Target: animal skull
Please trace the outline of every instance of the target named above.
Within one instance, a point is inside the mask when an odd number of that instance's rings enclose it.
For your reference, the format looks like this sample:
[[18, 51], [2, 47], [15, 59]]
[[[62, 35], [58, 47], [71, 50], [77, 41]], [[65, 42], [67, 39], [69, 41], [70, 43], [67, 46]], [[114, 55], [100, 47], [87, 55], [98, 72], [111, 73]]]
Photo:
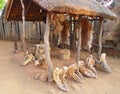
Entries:
[[107, 63], [106, 58], [106, 53], [102, 53], [100, 59], [100, 61], [98, 61], [96, 60], [95, 66], [96, 68], [105, 72], [110, 73], [111, 71], [111, 70]]
[[95, 68], [93, 67], [95, 63], [95, 61], [92, 55], [88, 58], [87, 57], [86, 63], [86, 67], [90, 70], [96, 75], [97, 75], [97, 72]]
[[77, 62], [81, 65], [79, 68], [79, 71], [85, 76], [92, 78], [97, 78], [97, 77], [92, 71], [88, 69], [83, 65], [82, 65], [83, 61], [82, 61]]
[[25, 61], [21, 64], [24, 66], [30, 63], [31, 61], [32, 63], [35, 59], [36, 58], [32, 55], [34, 54], [27, 54], [29, 55], [25, 56]]
[[68, 70], [68, 74], [72, 77], [75, 78], [73, 79], [79, 82], [83, 82], [83, 77], [81, 73], [79, 71], [79, 64], [73, 64], [69, 66]]
[[68, 71], [68, 67], [64, 67], [62, 68], [56, 68], [53, 72], [53, 78], [56, 83], [61, 90], [65, 91], [69, 91], [68, 86], [67, 87], [65, 76], [66, 78], [66, 72]]

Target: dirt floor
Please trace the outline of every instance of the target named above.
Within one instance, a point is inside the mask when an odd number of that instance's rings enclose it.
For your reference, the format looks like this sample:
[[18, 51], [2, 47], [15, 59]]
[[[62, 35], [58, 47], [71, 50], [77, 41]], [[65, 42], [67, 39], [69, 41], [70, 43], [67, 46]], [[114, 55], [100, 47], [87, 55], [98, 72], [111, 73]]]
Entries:
[[[67, 83], [69, 87], [70, 92], [62, 92], [57, 86], [54, 82], [50, 83], [39, 80], [35, 80], [34, 77], [37, 73], [41, 73], [46, 72], [48, 71], [44, 69], [40, 69], [39, 67], [35, 67], [32, 63], [26, 66], [25, 67], [21, 66], [21, 64], [23, 60], [23, 52], [19, 52], [15, 54], [11, 51], [13, 51], [13, 42], [4, 41], [0, 41], [0, 94], [120, 94], [120, 59], [108, 57], [108, 63], [110, 66], [112, 71], [113, 72], [109, 74], [102, 72], [98, 71], [98, 77], [97, 79], [93, 79], [84, 77], [84, 82], [82, 83], [78, 83], [72, 79], [70, 78], [65, 78], [67, 79]], [[57, 48], [52, 48], [52, 54], [51, 52], [52, 61], [54, 65], [54, 69], [57, 65], [58, 66], [66, 65], [67, 66], [71, 64], [71, 63], [75, 63], [75, 53], [72, 53], [71, 58], [70, 60], [60, 60], [58, 55], [59, 49]], [[83, 59], [89, 55], [86, 54], [82, 54]]]

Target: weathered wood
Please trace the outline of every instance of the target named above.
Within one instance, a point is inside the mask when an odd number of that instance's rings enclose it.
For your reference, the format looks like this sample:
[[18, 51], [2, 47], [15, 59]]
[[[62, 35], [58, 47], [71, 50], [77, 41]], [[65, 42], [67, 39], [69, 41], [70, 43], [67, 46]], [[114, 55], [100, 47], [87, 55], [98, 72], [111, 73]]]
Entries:
[[100, 18], [100, 29], [98, 41], [99, 48], [98, 49], [98, 59], [100, 59], [102, 48], [102, 34], [103, 30], [102, 25], [103, 27], [103, 18]]
[[46, 24], [46, 28], [44, 36], [45, 50], [46, 62], [48, 66], [48, 80], [49, 82], [52, 81], [53, 67], [53, 65], [51, 61], [50, 55], [50, 51], [49, 40], [50, 26], [50, 22], [51, 14], [49, 13], [47, 13]]
[[10, 39], [12, 39], [12, 20], [10, 23]]
[[76, 27], [75, 16], [74, 19], [74, 28], [73, 32], [74, 30], [73, 35], [74, 35], [73, 40], [73, 50], [76, 50]]
[[73, 36], [74, 38], [73, 34], [72, 25], [73, 21], [72, 20], [72, 16], [70, 16], [70, 48], [72, 51], [73, 47]]
[[26, 51], [27, 48], [25, 38], [26, 37], [25, 30], [25, 7], [23, 1], [24, 0], [19, 0], [21, 1], [22, 9], [22, 15], [23, 27], [21, 39], [23, 44], [21, 45], [23, 45], [23, 49]]
[[18, 36], [17, 29], [17, 22], [14, 22], [15, 27], [14, 34], [14, 49], [15, 51], [18, 50], [17, 43], [17, 34]]
[[11, 6], [10, 6], [8, 11], [7, 12], [9, 13], [6, 13], [6, 17], [8, 18], [10, 14], [12, 8], [13, 2], [14, 0], [9, 1], [11, 2]]
[[30, 7], [32, 0], [30, 0], [30, 1], [26, 9], [25, 16], [26, 16], [30, 8]]
[[82, 32], [81, 22], [79, 22], [78, 35], [78, 41], [77, 54], [77, 61], [80, 61], [80, 56], [81, 44], [81, 30]]
[[17, 30], [18, 36], [18, 40], [20, 40], [20, 33], [19, 26], [19, 22], [17, 20]]
[[3, 35], [3, 39], [5, 39], [5, 33], [6, 35], [5, 30], [5, 26], [3, 21], [2, 20], [2, 25]]

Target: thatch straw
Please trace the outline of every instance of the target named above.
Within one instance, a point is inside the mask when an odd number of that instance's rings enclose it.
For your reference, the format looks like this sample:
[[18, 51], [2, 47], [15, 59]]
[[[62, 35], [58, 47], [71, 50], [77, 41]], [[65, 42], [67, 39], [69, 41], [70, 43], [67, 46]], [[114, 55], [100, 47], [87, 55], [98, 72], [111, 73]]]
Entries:
[[40, 6], [45, 9], [49, 11], [61, 12], [63, 13], [78, 14], [92, 16], [100, 16], [105, 18], [114, 19], [117, 17], [116, 14], [115, 14], [107, 8], [102, 5], [95, 0], [33, 0], [38, 3], [39, 3]]
[[[82, 15], [95, 16], [104, 17], [102, 18], [116, 19], [117, 17], [115, 13], [114, 13], [110, 10], [99, 3], [95, 0], [23, 0], [25, 5], [26, 11], [26, 20], [31, 21], [40, 20], [46, 16], [46, 12], [48, 11], [50, 12], [54, 12], [70, 14], [75, 14]], [[22, 8], [19, 0], [8, 0], [7, 6], [6, 8], [5, 19], [9, 21], [12, 20], [23, 20], [21, 19], [22, 15]], [[42, 13], [39, 13], [41, 8], [45, 10], [46, 11], [42, 11]], [[33, 3], [30, 3], [31, 2]]]

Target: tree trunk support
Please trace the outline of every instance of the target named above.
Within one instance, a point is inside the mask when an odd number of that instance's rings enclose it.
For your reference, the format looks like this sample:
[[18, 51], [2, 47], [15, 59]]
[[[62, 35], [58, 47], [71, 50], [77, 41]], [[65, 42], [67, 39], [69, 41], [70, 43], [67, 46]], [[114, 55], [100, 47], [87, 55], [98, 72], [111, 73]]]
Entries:
[[50, 54], [50, 49], [49, 40], [50, 26], [51, 14], [49, 13], [47, 13], [46, 24], [46, 28], [44, 36], [45, 50], [46, 62], [48, 66], [48, 82], [52, 81], [53, 67], [53, 65], [51, 61]]
[[27, 47], [26, 46], [25, 36], [26, 38], [25, 29], [25, 8], [23, 0], [19, 0], [21, 1], [22, 9], [22, 15], [23, 27], [21, 39], [23, 44], [22, 43], [24, 51], [26, 51]]
[[[81, 24], [81, 20], [79, 23], [79, 27], [78, 30], [79, 28], [78, 33], [78, 41], [77, 54], [77, 62], [80, 61], [80, 54], [81, 50], [80, 52], [81, 48], [81, 31], [82, 29]], [[81, 18], [80, 17], [80, 19], [81, 19]]]
[[100, 18], [100, 29], [98, 41], [99, 48], [98, 49], [98, 59], [100, 59], [102, 48], [102, 34], [103, 30], [102, 25], [103, 27], [103, 18]]

